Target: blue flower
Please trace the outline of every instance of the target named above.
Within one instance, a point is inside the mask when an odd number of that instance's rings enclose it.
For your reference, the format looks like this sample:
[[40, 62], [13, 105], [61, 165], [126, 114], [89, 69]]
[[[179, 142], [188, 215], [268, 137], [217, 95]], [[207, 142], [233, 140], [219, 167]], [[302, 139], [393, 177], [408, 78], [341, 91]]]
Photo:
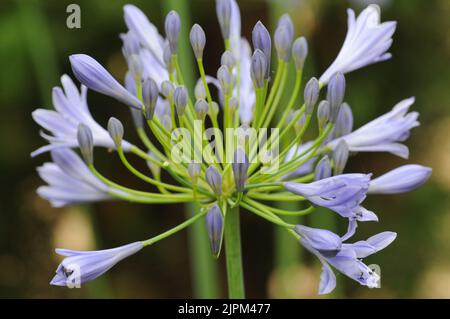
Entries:
[[362, 259], [387, 247], [396, 237], [396, 233], [390, 232], [384, 232], [371, 237], [365, 241], [359, 241], [355, 243], [343, 243], [339, 236], [327, 230], [312, 228], [300, 225], [296, 225], [295, 230], [300, 236], [300, 243], [318, 258], [322, 264], [322, 273], [320, 279], [319, 294], [327, 294], [334, 290], [336, 283], [336, 278], [331, 266], [340, 272], [361, 284], [370, 288], [374, 288], [379, 287], [380, 276], [371, 268], [362, 262]]
[[396, 28], [396, 21], [385, 22], [380, 24], [380, 8], [376, 5], [369, 5], [366, 9], [361, 12], [359, 16], [355, 19], [355, 12], [351, 9], [347, 9], [348, 17], [348, 28], [345, 40], [339, 53], [335, 60], [319, 79], [319, 81], [326, 84], [335, 73], [340, 72], [344, 74], [375, 63], [387, 60], [391, 58], [391, 54], [387, 52], [392, 43], [392, 37]]
[[407, 159], [409, 155], [408, 147], [399, 143], [405, 141], [408, 137], [412, 128], [419, 126], [417, 119], [419, 114], [416, 112], [407, 113], [409, 108], [415, 101], [414, 97], [404, 100], [395, 105], [391, 111], [362, 126], [353, 132], [331, 141], [328, 146], [334, 149], [342, 139], [346, 142], [351, 152], [388, 152], [403, 158]]
[[56, 249], [56, 252], [61, 255], [66, 257], [57, 268], [56, 273], [50, 283], [51, 285], [62, 286], [66, 286], [70, 288], [78, 287], [88, 281], [90, 281], [102, 275], [120, 261], [134, 254], [143, 248], [142, 242], [135, 242], [130, 244], [118, 247], [113, 249], [94, 251], [79, 251], [63, 249]]
[[[41, 133], [41, 135], [51, 143], [36, 150], [30, 155], [36, 156], [47, 151], [57, 148], [66, 147], [78, 147], [77, 135], [77, 131], [79, 124], [83, 124], [89, 127], [93, 134], [94, 140], [94, 145], [109, 148], [115, 148], [114, 144], [107, 131], [94, 120], [89, 110], [86, 98], [87, 92], [87, 88], [82, 85], [80, 92], [69, 76], [63, 75], [61, 78], [62, 87], [54, 87], [52, 95], [53, 99], [53, 105], [56, 111], [43, 109], [37, 109], [32, 114], [34, 120], [52, 135]], [[123, 145], [124, 151], [128, 151], [132, 147], [130, 143], [123, 141]]]
[[323, 179], [308, 184], [289, 182], [285, 182], [285, 188], [289, 191], [298, 195], [303, 196], [312, 203], [319, 206], [326, 207], [336, 212], [343, 217], [350, 218], [362, 221], [368, 220], [367, 215], [371, 213], [360, 206], [360, 203], [365, 199], [369, 184], [371, 175], [359, 174], [344, 174]]
[[373, 194], [391, 194], [407, 192], [417, 188], [425, 183], [432, 173], [432, 168], [419, 165], [404, 165], [388, 172], [372, 180], [369, 187], [368, 193]]
[[127, 26], [130, 31], [134, 33], [139, 40], [141, 44], [149, 50], [151, 54], [154, 58], [156, 63], [158, 63], [163, 66], [164, 65], [163, 58], [163, 51], [164, 39], [159, 33], [156, 27], [150, 22], [146, 16], [140, 9], [133, 5], [128, 4], [123, 7], [124, 13], [124, 19]]
[[77, 79], [88, 88], [100, 93], [110, 96], [128, 105], [138, 109], [142, 108], [142, 103], [132, 94], [127, 90], [118, 82], [113, 77], [103, 66], [90, 56], [83, 54], [77, 54], [69, 56], [73, 72]]
[[110, 188], [96, 177], [92, 173], [81, 158], [76, 153], [70, 149], [62, 148], [58, 148], [51, 151], [53, 163], [46, 163], [37, 169], [40, 176], [49, 185], [45, 186], [41, 186], [37, 189], [37, 193], [43, 198], [47, 199], [54, 207], [61, 207], [70, 204], [113, 199], [109, 192]]

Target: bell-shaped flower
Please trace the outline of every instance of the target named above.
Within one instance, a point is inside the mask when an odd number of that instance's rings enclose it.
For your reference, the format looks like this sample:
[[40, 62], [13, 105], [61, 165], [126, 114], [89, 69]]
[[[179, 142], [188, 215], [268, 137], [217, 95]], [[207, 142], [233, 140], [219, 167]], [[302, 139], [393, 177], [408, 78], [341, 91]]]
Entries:
[[[334, 290], [336, 286], [336, 277], [331, 267], [361, 284], [370, 288], [374, 288], [379, 287], [380, 277], [373, 269], [363, 263], [362, 259], [383, 249], [389, 245], [396, 237], [396, 233], [390, 232], [384, 232], [371, 237], [365, 241], [360, 241], [352, 244], [348, 243], [342, 243], [338, 236], [327, 230], [311, 228], [305, 226], [297, 225], [295, 229], [300, 236], [300, 242], [305, 248], [318, 257], [322, 264], [322, 272], [320, 279], [319, 294], [327, 294]], [[332, 254], [322, 248], [330, 246], [338, 247]], [[307, 239], [305, 233], [315, 241]]]
[[37, 190], [38, 195], [47, 200], [55, 207], [59, 207], [71, 204], [99, 201], [113, 199], [109, 192], [119, 192], [121, 191], [111, 189], [94, 175], [89, 169], [81, 158], [73, 151], [67, 148], [58, 148], [51, 151], [51, 155], [53, 162], [49, 162], [37, 168], [38, 174], [48, 185], [44, 186], [40, 186]]
[[396, 21], [391, 21], [380, 23], [380, 8], [376, 5], [370, 5], [361, 12], [359, 16], [355, 19], [355, 14], [352, 9], [348, 9], [348, 28], [345, 40], [339, 53], [335, 60], [319, 79], [320, 82], [326, 84], [335, 73], [340, 72], [344, 74], [375, 63], [387, 60], [391, 58], [391, 54], [387, 52], [392, 43], [392, 37], [396, 28]]
[[134, 108], [140, 109], [142, 105], [140, 101], [120, 84], [103, 66], [90, 56], [83, 54], [74, 54], [69, 57], [73, 73], [80, 82], [87, 87], [92, 90], [112, 97]]
[[139, 251], [144, 247], [142, 242], [135, 242], [130, 244], [111, 249], [94, 251], [80, 251], [64, 249], [55, 249], [56, 253], [65, 257], [56, 270], [56, 274], [50, 282], [51, 285], [64, 286], [71, 288], [79, 287], [86, 282], [93, 280], [105, 273], [120, 261], [134, 254]]
[[344, 174], [336, 176], [330, 177], [307, 184], [290, 182], [285, 183], [286, 190], [304, 197], [311, 202], [316, 205], [329, 208], [345, 218], [354, 218], [358, 219], [358, 216], [361, 212], [359, 208], [361, 203], [365, 198], [369, 185], [370, 175], [362, 174]]
[[417, 188], [426, 182], [432, 173], [432, 168], [420, 165], [404, 165], [388, 172], [372, 180], [371, 180], [368, 193], [371, 194], [392, 194], [408, 192]]
[[343, 136], [332, 141], [327, 145], [333, 150], [341, 140], [345, 140], [351, 152], [388, 152], [406, 159], [409, 155], [408, 147], [400, 143], [406, 140], [409, 136], [411, 129], [420, 125], [417, 119], [419, 115], [416, 111], [408, 113], [409, 108], [414, 102], [415, 98], [410, 98], [402, 101], [395, 105], [391, 111], [375, 119], [349, 134]]
[[[57, 148], [66, 147], [78, 147], [77, 134], [78, 125], [83, 124], [89, 127], [92, 132], [94, 140], [94, 145], [109, 148], [115, 148], [114, 144], [107, 131], [94, 120], [88, 108], [87, 99], [87, 87], [81, 86], [80, 92], [68, 75], [63, 75], [61, 78], [62, 87], [55, 87], [52, 94], [53, 104], [55, 110], [37, 109], [32, 114], [33, 119], [44, 129], [52, 134], [42, 133], [40, 134], [51, 143], [42, 147], [31, 153], [31, 155], [36, 156], [47, 151]], [[123, 141], [123, 145], [124, 151], [128, 151], [131, 147], [130, 143]]]

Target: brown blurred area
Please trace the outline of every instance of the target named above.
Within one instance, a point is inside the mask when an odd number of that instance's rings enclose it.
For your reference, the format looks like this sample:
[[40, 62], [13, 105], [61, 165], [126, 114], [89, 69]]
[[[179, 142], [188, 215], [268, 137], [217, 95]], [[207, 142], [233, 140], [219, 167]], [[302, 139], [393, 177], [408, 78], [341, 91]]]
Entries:
[[[51, 108], [51, 88], [59, 84], [59, 76], [65, 73], [71, 75], [68, 56], [74, 53], [86, 53], [100, 61], [119, 79], [123, 78], [126, 66], [121, 56], [121, 42], [117, 34], [126, 30], [122, 15], [124, 1], [78, 0], [82, 16], [82, 29], [67, 29], [66, 24], [66, 6], [74, 1], [1, 0], [0, 8], [0, 297], [40, 298], [186, 298], [192, 295], [186, 234], [181, 232], [125, 260], [99, 279], [85, 285], [80, 289], [67, 289], [50, 286], [49, 282], [60, 260], [54, 251], [55, 246], [76, 249], [104, 249], [151, 237], [184, 220], [183, 205], [142, 205], [119, 202], [107, 202], [54, 209], [34, 192], [42, 183], [34, 168], [49, 160], [48, 154], [31, 159], [29, 153], [45, 143], [39, 136], [39, 127], [31, 119], [31, 112], [38, 107]], [[411, 193], [392, 196], [369, 196], [365, 205], [378, 214], [381, 222], [361, 225], [358, 230], [358, 240], [385, 230], [397, 231], [399, 237], [389, 249], [367, 259], [368, 263], [382, 264], [382, 288], [370, 290], [338, 274], [342, 297], [363, 298], [450, 298], [450, 140], [447, 135], [450, 128], [450, 21], [450, 0], [413, 0], [407, 1], [379, 0], [382, 10], [382, 20], [398, 20], [398, 27], [391, 50], [394, 59], [348, 74], [346, 101], [352, 106], [356, 127], [391, 109], [394, 104], [407, 97], [416, 96], [416, 102], [412, 108], [420, 113], [421, 126], [413, 131], [407, 143], [411, 152], [409, 162], [431, 166], [434, 174], [425, 186]], [[318, 76], [336, 56], [346, 32], [346, 7], [352, 7], [359, 12], [366, 1], [284, 0], [275, 4], [269, 1], [240, 0], [243, 35], [249, 38], [254, 24], [260, 19], [267, 25], [273, 24], [275, 6], [287, 7], [294, 21], [297, 35], [306, 35], [310, 46], [306, 77]], [[274, 269], [271, 256], [273, 252], [272, 225], [250, 214], [242, 214], [243, 249], [247, 296], [251, 298], [277, 297], [280, 290], [288, 290], [293, 297], [308, 298], [315, 297], [320, 273], [319, 264], [305, 253], [305, 262], [282, 273]], [[223, 45], [215, 15], [214, 1], [192, 0], [189, 4], [192, 22], [201, 24], [207, 32], [206, 63], [207, 73], [215, 75]], [[90, 109], [100, 124], [105, 125], [110, 116], [120, 117], [126, 128], [127, 138], [137, 141], [128, 110], [114, 100], [91, 92], [89, 96]], [[351, 159], [347, 171], [373, 172], [375, 176], [408, 162], [388, 154], [359, 154]], [[103, 173], [127, 185], [142, 189], [146, 187], [127, 172], [116, 158], [105, 151], [96, 151], [96, 160]], [[163, 12], [161, 1], [130, 1], [143, 9], [154, 24], [162, 30]], [[223, 257], [218, 262], [220, 266], [222, 294], [226, 293], [226, 279]], [[144, 169], [146, 163], [135, 163]], [[346, 228], [343, 221], [337, 227]]]

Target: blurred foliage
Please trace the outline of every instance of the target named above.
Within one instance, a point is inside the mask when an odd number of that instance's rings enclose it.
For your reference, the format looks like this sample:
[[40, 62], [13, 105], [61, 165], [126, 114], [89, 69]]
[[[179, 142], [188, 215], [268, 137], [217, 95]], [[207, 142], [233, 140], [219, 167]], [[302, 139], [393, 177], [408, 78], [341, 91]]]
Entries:
[[[148, 237], [174, 225], [184, 218], [182, 206], [147, 206], [108, 202], [95, 204], [89, 209], [83, 206], [54, 209], [34, 193], [41, 183], [34, 168], [49, 159], [48, 154], [32, 160], [28, 154], [45, 142], [38, 135], [39, 127], [31, 120], [31, 112], [38, 107], [51, 107], [51, 87], [59, 84], [58, 77], [63, 73], [71, 74], [67, 56], [73, 53], [86, 53], [101, 61], [119, 79], [123, 78], [126, 65], [121, 57], [121, 43], [117, 34], [126, 30], [122, 15], [122, 7], [126, 1], [79, 0], [82, 16], [81, 29], [67, 29], [65, 22], [67, 17], [66, 6], [74, 1], [1, 0], [0, 5], [0, 146], [0, 297], [188, 297], [192, 294], [185, 232], [181, 233], [124, 261], [101, 280], [92, 282], [77, 290], [63, 289], [47, 285], [59, 260], [53, 250], [55, 246], [86, 249], [107, 248]], [[399, 100], [414, 95], [417, 99], [413, 108], [421, 113], [421, 127], [414, 130], [408, 143], [411, 149], [410, 161], [432, 166], [435, 174], [425, 187], [412, 193], [398, 196], [370, 196], [365, 205], [379, 214], [380, 222], [360, 225], [357, 240], [385, 230], [398, 231], [399, 237], [392, 246], [366, 261], [382, 265], [382, 289], [369, 290], [339, 275], [344, 297], [450, 297], [450, 251], [448, 230], [450, 226], [450, 172], [448, 128], [450, 121], [450, 67], [450, 0], [378, 1], [383, 7], [382, 19], [399, 21], [392, 50], [393, 60], [357, 71], [348, 76], [347, 100], [354, 110], [356, 127], [389, 110]], [[244, 264], [248, 297], [273, 297], [282, 284], [302, 297], [315, 297], [319, 278], [319, 267], [314, 259], [308, 257], [305, 265], [294, 269], [288, 279], [274, 277], [271, 261], [273, 227], [249, 214], [242, 214]], [[335, 58], [346, 32], [346, 8], [350, 6], [359, 11], [364, 0], [340, 1], [286, 0], [293, 9], [289, 13], [293, 17], [298, 35], [306, 35], [310, 43], [310, 57], [308, 61], [306, 76], [318, 75]], [[214, 75], [223, 49], [218, 25], [215, 16], [214, 1], [194, 0], [189, 3], [194, 15], [190, 20], [205, 27], [207, 35], [206, 60], [207, 73]], [[376, 175], [407, 162], [386, 154], [359, 154], [351, 159], [348, 171], [372, 172]], [[126, 134], [133, 138], [128, 110], [113, 100], [95, 93], [89, 93], [89, 101], [92, 111], [102, 125], [112, 115], [119, 117], [129, 129]], [[270, 11], [268, 2], [242, 0], [243, 34], [249, 38], [253, 25], [260, 19], [269, 25]], [[98, 151], [99, 165], [105, 174], [130, 185], [146, 187], [127, 173], [113, 156], [107, 156], [106, 151]], [[146, 12], [153, 23], [161, 29], [163, 19], [161, 1], [143, 1], [132, 1]], [[226, 286], [223, 260], [220, 259], [222, 287]], [[344, 220], [338, 226], [345, 229]], [[317, 214], [330, 214], [326, 210]]]

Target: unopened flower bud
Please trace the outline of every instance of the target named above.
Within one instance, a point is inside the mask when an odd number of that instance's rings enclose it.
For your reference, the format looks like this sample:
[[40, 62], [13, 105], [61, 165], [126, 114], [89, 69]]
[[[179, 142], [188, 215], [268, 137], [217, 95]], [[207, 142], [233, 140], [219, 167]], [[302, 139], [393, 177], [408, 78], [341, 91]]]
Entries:
[[205, 219], [208, 236], [212, 253], [215, 257], [219, 256], [222, 244], [223, 233], [224, 227], [224, 221], [223, 216], [219, 207], [216, 203], [208, 210], [208, 212]]
[[213, 115], [214, 117], [217, 113], [218, 115], [219, 110], [219, 106], [218, 103], [213, 101], [212, 104], [212, 109], [214, 113]]
[[142, 93], [144, 104], [144, 113], [147, 120], [151, 120], [153, 117], [159, 93], [158, 87], [156, 83], [153, 79], [149, 78], [148, 78], [143, 82], [142, 87]]
[[111, 117], [108, 122], [107, 126], [108, 132], [110, 136], [114, 142], [116, 146], [116, 148], [120, 148], [121, 146], [122, 141], [124, 133], [124, 129], [122, 123], [117, 119], [113, 117]]
[[315, 181], [317, 181], [326, 178], [331, 177], [331, 164], [328, 156], [326, 154], [317, 164], [315, 170]]
[[227, 67], [231, 73], [234, 67], [236, 62], [232, 52], [228, 50], [224, 52], [221, 57], [221, 64]]
[[202, 59], [203, 55], [204, 48], [206, 43], [206, 37], [205, 33], [199, 24], [195, 24], [192, 28], [190, 32], [190, 39], [191, 45], [193, 49], [194, 54], [197, 60]]
[[222, 192], [222, 177], [218, 170], [215, 166], [209, 166], [207, 170], [205, 175], [206, 179], [207, 182], [213, 191], [217, 196], [220, 196]]
[[256, 49], [251, 59], [251, 77], [255, 86], [258, 88], [262, 88], [264, 84], [265, 74], [266, 74], [267, 66], [268, 66], [266, 57], [262, 51], [258, 49]]
[[319, 84], [316, 78], [312, 77], [308, 82], [305, 87], [304, 94], [304, 98], [306, 113], [308, 114], [312, 114], [319, 97], [319, 93], [320, 89]]
[[327, 94], [327, 99], [330, 104], [330, 122], [335, 123], [341, 106], [344, 100], [345, 91], [346, 83], [344, 75], [338, 71], [331, 79], [328, 85]]
[[330, 117], [330, 105], [328, 101], [324, 100], [319, 103], [319, 104], [317, 112], [318, 126], [321, 130], [322, 129], [324, 128], [326, 123], [329, 121]]
[[209, 109], [209, 105], [204, 99], [200, 99], [196, 101], [195, 106], [195, 111], [198, 119], [203, 120], [204, 120]]
[[175, 67], [174, 66], [172, 59], [172, 52], [170, 46], [171, 45], [167, 43], [164, 47], [163, 52], [163, 59], [167, 69], [169, 73], [173, 73]]
[[224, 65], [223, 65], [218, 69], [217, 74], [217, 79], [222, 89], [223, 94], [226, 96], [230, 95], [232, 90], [233, 85], [232, 76], [228, 68]]
[[134, 54], [130, 56], [129, 56], [127, 60], [128, 64], [128, 68], [130, 73], [133, 77], [133, 78], [136, 82], [140, 81], [142, 77], [143, 69], [141, 61], [138, 55]]
[[271, 39], [270, 34], [267, 29], [262, 23], [261, 21], [258, 21], [255, 26], [252, 32], [252, 40], [255, 51], [257, 49], [261, 50], [264, 54], [266, 59], [266, 64], [265, 79], [268, 79], [270, 74], [271, 49]]
[[237, 148], [236, 152], [235, 150], [232, 166], [233, 173], [235, 182], [236, 188], [238, 192], [244, 192], [245, 186], [246, 180], [247, 182], [247, 177], [249, 165], [248, 159], [245, 153], [241, 148]]
[[188, 100], [188, 94], [187, 90], [184, 86], [180, 86], [175, 89], [173, 96], [174, 103], [177, 111], [178, 115], [181, 116], [184, 114], [185, 110]]
[[341, 106], [333, 131], [333, 137], [336, 138], [346, 135], [350, 133], [351, 133], [353, 126], [353, 116], [351, 108], [347, 103], [343, 103]]
[[217, 16], [221, 30], [222, 35], [224, 39], [229, 39], [230, 35], [230, 25], [232, 10], [232, 5], [231, 0], [217, 0], [216, 3], [216, 10]]
[[288, 32], [290, 37], [290, 41], [292, 42], [294, 33], [294, 26], [291, 17], [288, 15], [290, 14], [283, 14], [280, 18], [277, 25], [277, 28], [284, 27], [286, 28]]
[[201, 167], [200, 163], [197, 163], [193, 161], [191, 161], [188, 165], [188, 173], [192, 180], [194, 184], [196, 183], [201, 172]]
[[308, 44], [306, 38], [302, 37], [300, 37], [295, 40], [292, 47], [292, 54], [295, 65], [297, 70], [299, 70], [303, 69], [304, 65], [304, 63], [308, 54]]
[[333, 171], [334, 175], [338, 175], [342, 174], [345, 168], [349, 155], [349, 149], [347, 143], [343, 140], [341, 140], [337, 145], [334, 150], [333, 153], [333, 160], [334, 166]]
[[206, 93], [204, 85], [201, 79], [199, 79], [196, 84], [194, 89], [194, 93], [196, 100], [205, 99], [206, 99]]
[[93, 151], [94, 145], [92, 132], [90, 128], [86, 125], [84, 124], [79, 124], [78, 126], [77, 135], [78, 143], [80, 150], [81, 153], [85, 161], [90, 166], [93, 162]]
[[229, 108], [231, 112], [234, 112], [238, 107], [238, 101], [236, 97], [231, 97], [229, 100]]
[[177, 12], [175, 11], [170, 11], [166, 17], [165, 22], [165, 28], [166, 36], [169, 42], [171, 53], [173, 54], [177, 52], [179, 35], [180, 34], [181, 24], [180, 18]]
[[283, 25], [280, 26], [278, 26], [275, 32], [274, 38], [274, 42], [277, 53], [279, 59], [284, 61], [288, 63], [291, 51], [292, 37], [287, 27]]
[[174, 85], [169, 81], [163, 81], [161, 84], [161, 91], [162, 95], [168, 99], [169, 101], [173, 99], [173, 96], [175, 89]]

